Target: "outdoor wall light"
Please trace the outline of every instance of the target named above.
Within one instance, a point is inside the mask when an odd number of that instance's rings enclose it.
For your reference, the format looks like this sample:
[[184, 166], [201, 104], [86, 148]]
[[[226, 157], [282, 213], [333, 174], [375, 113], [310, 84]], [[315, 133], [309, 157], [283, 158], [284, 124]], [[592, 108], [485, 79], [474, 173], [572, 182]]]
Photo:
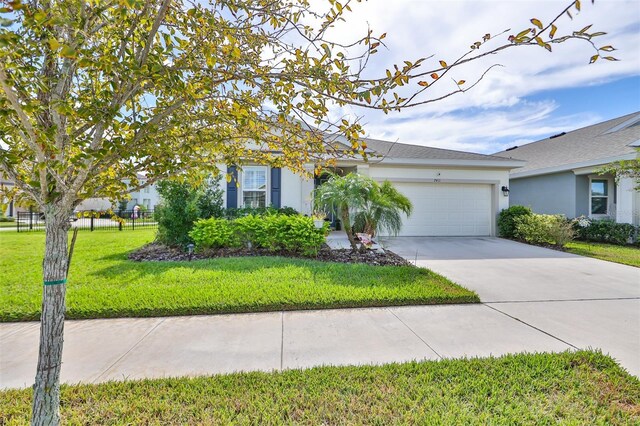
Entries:
[[509, 196], [509, 191], [510, 191], [508, 187], [506, 186], [502, 186], [501, 190], [502, 192], [505, 197]]

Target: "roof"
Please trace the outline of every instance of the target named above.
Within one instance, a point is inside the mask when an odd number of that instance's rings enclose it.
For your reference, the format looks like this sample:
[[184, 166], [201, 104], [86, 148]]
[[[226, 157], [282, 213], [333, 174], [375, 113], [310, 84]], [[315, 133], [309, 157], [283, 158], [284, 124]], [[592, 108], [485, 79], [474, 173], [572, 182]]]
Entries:
[[403, 159], [427, 159], [450, 160], [463, 160], [496, 161], [512, 161], [512, 159], [498, 156], [451, 150], [418, 145], [407, 144], [366, 138], [364, 141], [369, 149], [373, 151], [377, 154], [386, 158]]
[[634, 158], [640, 139], [640, 111], [627, 115], [551, 137], [507, 150], [494, 154], [502, 157], [523, 160], [527, 162], [525, 166], [513, 173], [513, 177], [519, 177], [550, 173], [577, 168], [605, 164], [618, 159], [628, 157]]

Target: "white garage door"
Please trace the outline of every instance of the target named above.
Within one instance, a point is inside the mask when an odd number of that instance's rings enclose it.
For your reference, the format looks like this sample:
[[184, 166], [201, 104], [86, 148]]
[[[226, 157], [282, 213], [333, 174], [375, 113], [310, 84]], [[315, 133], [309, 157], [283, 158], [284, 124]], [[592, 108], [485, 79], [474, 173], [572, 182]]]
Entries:
[[487, 236], [491, 235], [492, 211], [491, 185], [485, 184], [422, 183], [416, 183], [394, 182], [394, 186], [411, 200], [413, 204], [413, 214], [408, 218], [404, 217], [403, 225], [400, 234], [404, 236]]

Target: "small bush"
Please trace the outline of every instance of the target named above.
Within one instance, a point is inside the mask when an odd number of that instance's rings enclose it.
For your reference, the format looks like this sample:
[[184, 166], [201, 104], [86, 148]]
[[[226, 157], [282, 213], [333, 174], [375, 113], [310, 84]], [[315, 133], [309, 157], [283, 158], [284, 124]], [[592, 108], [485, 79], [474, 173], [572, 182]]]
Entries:
[[189, 235], [199, 249], [247, 246], [266, 249], [270, 251], [285, 251], [309, 255], [315, 254], [325, 241], [328, 225], [321, 229], [316, 229], [312, 218], [299, 215], [270, 214], [261, 216], [249, 215], [234, 220], [218, 219], [210, 219], [197, 221]]
[[157, 240], [168, 245], [185, 245], [191, 241], [188, 235], [192, 228], [194, 223], [199, 217], [199, 210], [197, 205], [198, 197], [198, 193], [189, 184], [170, 181], [161, 181], [158, 185], [158, 191], [162, 198], [162, 204], [156, 207], [155, 213], [155, 217], [158, 223], [158, 229]]
[[512, 206], [500, 212], [497, 223], [499, 235], [505, 238], [516, 238], [516, 227], [518, 219], [519, 218], [533, 215], [532, 210], [528, 207], [518, 205]]
[[529, 215], [522, 215], [515, 220], [515, 236], [529, 243], [536, 244], [553, 244], [562, 247], [574, 239], [574, 231], [571, 223], [563, 215], [551, 215], [531, 214]]
[[200, 220], [195, 223], [193, 229], [189, 234], [190, 237], [195, 243], [198, 248], [203, 249], [227, 247], [238, 247], [242, 245], [237, 232], [236, 228], [233, 223], [225, 219], [210, 218]]
[[16, 220], [12, 217], [10, 217], [0, 216], [0, 222], [13, 222]]
[[286, 207], [277, 208], [271, 206], [267, 207], [249, 207], [229, 208], [224, 210], [224, 217], [228, 219], [235, 219], [251, 215], [257, 216], [272, 215], [278, 214], [291, 216], [292, 215], [299, 215], [298, 211], [291, 207]]
[[252, 214], [250, 214], [234, 220], [233, 222], [236, 228], [236, 232], [240, 241], [246, 246], [259, 247], [265, 247], [269, 244], [266, 243], [267, 238], [266, 237], [265, 222], [264, 217]]
[[156, 207], [155, 218], [158, 222], [158, 229], [157, 240], [168, 245], [184, 245], [192, 242], [188, 235], [192, 229], [195, 221], [201, 219], [221, 217], [223, 213], [223, 191], [219, 186], [220, 176], [208, 179], [200, 186], [193, 186], [186, 182], [168, 181], [161, 181], [158, 185], [158, 191], [162, 198], [161, 205]]
[[634, 225], [625, 223], [617, 223], [611, 219], [593, 220], [582, 217], [574, 220], [574, 227], [578, 239], [586, 241], [602, 242], [620, 245], [626, 245], [636, 237], [637, 229]]

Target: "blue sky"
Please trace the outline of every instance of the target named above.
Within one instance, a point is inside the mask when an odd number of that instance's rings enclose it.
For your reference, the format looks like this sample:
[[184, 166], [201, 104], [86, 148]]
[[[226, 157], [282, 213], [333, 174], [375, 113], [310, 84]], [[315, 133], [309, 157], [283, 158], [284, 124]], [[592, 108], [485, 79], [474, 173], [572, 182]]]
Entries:
[[556, 114], [562, 115], [579, 114], [594, 114], [605, 120], [640, 111], [640, 76], [633, 76], [602, 84], [544, 91], [527, 97], [530, 101], [535, 102], [551, 99], [557, 104]]
[[[494, 69], [471, 91], [432, 104], [387, 115], [378, 112], [345, 107], [332, 109], [334, 120], [346, 115], [361, 117], [369, 137], [436, 147], [485, 153], [492, 153], [517, 145], [545, 138], [550, 135], [579, 128], [640, 110], [640, 0], [611, 0], [582, 3], [582, 10], [570, 19], [564, 15], [558, 22], [558, 36], [578, 30], [593, 23], [592, 31], [604, 31], [608, 34], [592, 39], [597, 46], [613, 45], [617, 50], [610, 54], [621, 60], [616, 62], [601, 60], [589, 65], [589, 58], [595, 53], [590, 44], [573, 40], [553, 47], [553, 54], [538, 47], [518, 47], [470, 64], [456, 71], [454, 78], [472, 81], [492, 64], [503, 65]], [[338, 26], [336, 38], [345, 41], [360, 36], [370, 27], [376, 35], [387, 31], [386, 44], [388, 48], [370, 62], [369, 67], [374, 74], [404, 60], [433, 55], [432, 63], [441, 59], [450, 61], [466, 51], [470, 43], [487, 33], [496, 34], [511, 29], [495, 42], [503, 44], [509, 33], [516, 33], [531, 26], [530, 19], [535, 18], [548, 22], [571, 1], [561, 0], [371, 0], [365, 3], [353, 5], [353, 13], [342, 27]], [[434, 90], [447, 90], [446, 85]]]

